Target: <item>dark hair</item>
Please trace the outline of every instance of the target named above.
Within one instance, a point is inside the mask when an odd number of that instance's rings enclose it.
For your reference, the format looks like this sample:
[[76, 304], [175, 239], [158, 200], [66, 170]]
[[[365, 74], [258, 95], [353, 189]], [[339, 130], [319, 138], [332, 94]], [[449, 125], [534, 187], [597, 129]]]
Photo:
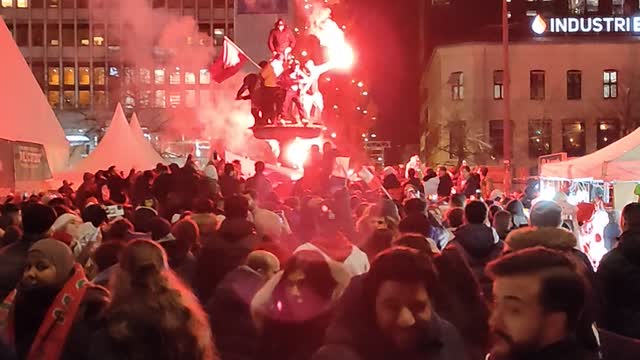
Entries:
[[407, 214], [424, 213], [426, 209], [427, 203], [423, 200], [419, 198], [412, 198], [414, 199], [407, 200], [404, 205]]
[[503, 210], [499, 210], [495, 215], [492, 224], [494, 228], [498, 234], [500, 238], [504, 240], [509, 232], [509, 226], [512, 220], [512, 215], [508, 212]]
[[625, 229], [635, 229], [640, 228], [640, 203], [633, 202], [626, 205], [623, 209], [621, 215]]
[[456, 207], [463, 208], [465, 207], [466, 199], [465, 195], [463, 194], [455, 194], [451, 196], [450, 202], [451, 206]]
[[119, 257], [126, 245], [124, 242], [116, 241], [105, 241], [99, 246], [91, 256], [92, 260], [96, 265], [99, 271], [103, 271], [108, 268], [118, 263]]
[[211, 213], [213, 212], [215, 207], [213, 202], [210, 199], [202, 197], [195, 200], [194, 199], [193, 206], [193, 211], [196, 213], [202, 214]]
[[38, 203], [29, 203], [22, 207], [22, 221], [24, 233], [29, 234], [41, 235], [47, 232], [55, 222], [56, 218], [56, 214], [52, 208]]
[[510, 212], [512, 215], [517, 216], [524, 216], [524, 207], [521, 201], [517, 200], [512, 200], [508, 202], [506, 206], [506, 210]]
[[449, 225], [449, 227], [456, 228], [461, 227], [464, 223], [465, 211], [461, 208], [453, 208], [451, 209], [450, 209], [446, 212], [445, 217]]
[[471, 170], [469, 166], [465, 165], [466, 166], [462, 166], [460, 169], [461, 173], [463, 171], [471, 172]]
[[19, 213], [20, 211], [19, 207], [17, 205], [10, 203], [6, 204], [4, 204], [1, 208], [1, 214], [5, 216], [12, 214]]
[[391, 247], [391, 244], [393, 240], [394, 232], [389, 229], [377, 229], [371, 234], [362, 247], [362, 249], [367, 255], [370, 260], [372, 260], [381, 252]]
[[570, 331], [575, 329], [586, 306], [586, 298], [590, 295], [588, 285], [572, 260], [561, 252], [541, 247], [535, 247], [514, 252], [504, 256], [488, 264], [486, 269], [489, 276], [494, 279], [502, 277], [539, 274], [541, 278], [539, 300], [543, 309], [548, 312], [559, 312], [566, 313]]
[[261, 174], [265, 169], [265, 163], [261, 161], [257, 161], [254, 165], [255, 172], [258, 174]]
[[489, 215], [492, 220], [498, 212], [502, 210], [503, 210], [501, 206], [495, 203], [493, 203], [493, 204], [489, 206]]
[[125, 219], [119, 219], [111, 224], [110, 228], [105, 235], [105, 240], [122, 240], [126, 241], [128, 233], [134, 230], [134, 226], [129, 220]]
[[329, 265], [322, 255], [314, 251], [300, 251], [292, 256], [285, 264], [282, 278], [285, 279], [292, 273], [299, 270], [305, 274], [305, 284], [312, 288], [316, 294], [322, 298], [327, 300], [331, 299], [332, 295], [337, 283], [333, 276]]
[[561, 226], [562, 222], [562, 210], [560, 206], [556, 203], [552, 201], [543, 200], [535, 204], [531, 210], [530, 221], [532, 226], [541, 227], [551, 227], [556, 228]]
[[391, 244], [395, 247], [404, 247], [415, 250], [422, 254], [430, 256], [434, 253], [433, 252], [428, 239], [424, 235], [420, 234], [412, 233], [414, 234], [406, 234], [394, 240]]
[[475, 200], [468, 203], [464, 210], [465, 216], [467, 223], [472, 224], [482, 224], [487, 218], [488, 211], [487, 207], [483, 202], [478, 200]]
[[438, 167], [439, 172], [440, 171], [444, 171], [446, 172], [448, 171], [446, 167], [445, 166], [442, 166]]
[[151, 234], [152, 240], [156, 241], [160, 240], [170, 234], [171, 230], [171, 224], [165, 219], [158, 216], [150, 220], [149, 225], [150, 231], [151, 229]]
[[222, 172], [226, 175], [229, 175], [235, 170], [234, 165], [230, 163], [226, 163], [224, 166], [224, 171]]
[[234, 195], [229, 197], [225, 198], [224, 203], [224, 207], [225, 217], [230, 219], [233, 218], [239, 218], [244, 219], [248, 216], [249, 208], [249, 204], [247, 199], [243, 196], [238, 195]]
[[488, 173], [489, 169], [485, 166], [484, 166], [480, 168], [480, 172], [483, 177], [486, 177]]
[[91, 222], [94, 227], [98, 227], [109, 220], [105, 209], [100, 205], [94, 204], [89, 206], [82, 210], [82, 220], [85, 222]]
[[408, 169], [408, 174], [409, 178], [413, 178], [416, 174], [416, 170], [412, 168]]

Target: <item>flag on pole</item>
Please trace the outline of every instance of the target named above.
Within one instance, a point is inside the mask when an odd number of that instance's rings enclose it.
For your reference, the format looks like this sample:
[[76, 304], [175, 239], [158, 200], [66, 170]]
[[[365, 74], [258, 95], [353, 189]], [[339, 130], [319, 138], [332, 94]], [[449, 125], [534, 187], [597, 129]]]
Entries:
[[228, 79], [240, 71], [240, 70], [245, 63], [250, 60], [246, 54], [234, 43], [226, 37], [224, 39], [222, 56], [218, 57], [210, 67], [211, 78], [218, 83], [221, 83]]
[[374, 175], [367, 167], [362, 167], [362, 168], [358, 173], [359, 177], [373, 190], [378, 190], [382, 188], [382, 184], [379, 178]]

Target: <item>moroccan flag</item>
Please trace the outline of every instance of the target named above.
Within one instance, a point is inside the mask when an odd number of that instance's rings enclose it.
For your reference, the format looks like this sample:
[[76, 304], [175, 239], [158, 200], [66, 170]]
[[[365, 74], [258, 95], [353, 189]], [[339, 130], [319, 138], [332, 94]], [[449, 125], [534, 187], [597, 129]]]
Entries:
[[374, 175], [367, 167], [362, 167], [362, 168], [358, 173], [358, 174], [363, 181], [373, 190], [378, 190], [382, 188], [382, 184], [379, 178]]
[[222, 56], [218, 57], [210, 67], [211, 78], [218, 83], [221, 83], [238, 73], [242, 67], [249, 59], [239, 47], [229, 39], [226, 36], [224, 39]]

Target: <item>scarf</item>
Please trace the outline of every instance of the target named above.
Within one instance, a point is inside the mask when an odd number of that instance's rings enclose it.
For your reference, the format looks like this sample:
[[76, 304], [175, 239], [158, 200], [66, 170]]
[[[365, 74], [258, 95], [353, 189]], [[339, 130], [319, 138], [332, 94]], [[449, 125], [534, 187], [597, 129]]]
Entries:
[[[50, 360], [59, 359], [71, 328], [89, 284], [82, 267], [75, 263], [73, 274], [58, 293], [49, 308], [40, 326], [33, 342], [26, 360]], [[17, 292], [15, 288], [0, 305], [0, 334], [5, 342], [10, 345], [15, 345], [14, 309]]]

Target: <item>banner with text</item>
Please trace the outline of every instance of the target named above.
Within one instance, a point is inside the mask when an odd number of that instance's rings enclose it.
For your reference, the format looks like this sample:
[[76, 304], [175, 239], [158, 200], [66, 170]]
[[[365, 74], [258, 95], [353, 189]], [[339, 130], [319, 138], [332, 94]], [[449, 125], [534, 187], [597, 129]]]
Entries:
[[13, 153], [14, 159], [13, 163], [14, 167], [14, 178], [16, 182], [29, 181], [41, 181], [53, 178], [48, 162], [45, 150], [43, 145], [34, 143], [15, 141], [13, 144]]

